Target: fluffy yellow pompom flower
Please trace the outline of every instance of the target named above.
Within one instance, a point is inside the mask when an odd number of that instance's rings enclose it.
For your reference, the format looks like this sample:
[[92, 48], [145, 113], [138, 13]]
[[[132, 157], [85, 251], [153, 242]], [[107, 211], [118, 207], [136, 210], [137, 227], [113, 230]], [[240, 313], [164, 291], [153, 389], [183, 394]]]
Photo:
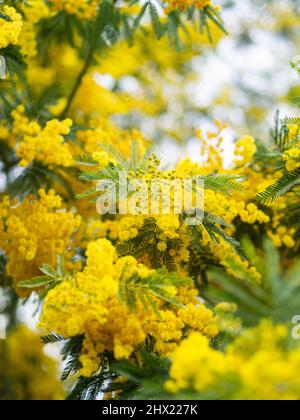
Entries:
[[97, 370], [100, 361], [98, 354], [106, 350], [113, 350], [117, 358], [129, 357], [135, 347], [145, 339], [141, 324], [135, 313], [130, 311], [128, 307], [118, 300], [119, 282], [120, 276], [124, 275], [125, 271], [131, 267], [128, 275], [138, 270], [137, 262], [133, 259], [120, 260], [115, 264], [117, 255], [115, 249], [110, 242], [104, 239], [89, 243], [87, 250], [87, 264], [82, 272], [77, 273], [76, 279], [68, 278], [54, 289], [49, 292], [46, 298], [39, 326], [50, 330], [54, 330], [66, 337], [84, 334], [85, 338], [82, 359], [83, 368], [82, 375], [89, 376]]
[[47, 165], [54, 165], [68, 167], [73, 164], [73, 159], [70, 147], [67, 143], [64, 142], [64, 136], [69, 134], [72, 124], [72, 120], [68, 119], [61, 121], [55, 119], [49, 121], [44, 128], [39, 127], [35, 122], [36, 131], [33, 133], [22, 133], [23, 137], [17, 148], [17, 155], [21, 160], [20, 164], [25, 167], [35, 160], [46, 164]]
[[300, 156], [300, 150], [299, 146], [297, 147], [293, 147], [287, 150], [283, 155], [283, 159], [286, 163], [286, 169], [290, 172], [294, 171], [295, 169], [299, 168], [300, 164], [299, 160]]
[[23, 54], [28, 57], [35, 57], [37, 53], [36, 28], [36, 24], [42, 19], [50, 16], [50, 11], [44, 0], [30, 0], [22, 5], [22, 10], [24, 13], [26, 19], [24, 21], [23, 26], [19, 40], [19, 44], [21, 45], [22, 51]]
[[271, 231], [268, 232], [268, 235], [272, 240], [274, 244], [277, 248], [284, 246], [291, 249], [295, 247], [296, 245], [296, 239], [294, 239], [296, 233], [296, 229], [294, 228], [290, 228], [290, 229], [284, 226], [280, 226], [276, 228], [275, 232]]
[[22, 16], [18, 13], [16, 11], [13, 7], [9, 7], [5, 6], [4, 9], [4, 13], [9, 17], [9, 21], [3, 20], [5, 19], [0, 19], [0, 49], [5, 48], [10, 44], [16, 45], [18, 42], [23, 23]]
[[39, 190], [40, 200], [33, 197], [29, 197], [20, 204], [11, 201], [6, 197], [0, 201], [0, 246], [4, 251], [8, 258], [7, 273], [12, 277], [16, 284], [21, 280], [25, 280], [40, 274], [39, 267], [46, 263], [56, 266], [56, 256], [63, 253], [70, 244], [72, 235], [80, 224], [80, 218], [65, 210], [62, 203], [62, 199], [51, 190], [47, 193], [43, 190]]
[[251, 136], [244, 136], [237, 141], [236, 145], [235, 154], [237, 157], [236, 163], [239, 164], [244, 165], [251, 162], [253, 157], [257, 150], [257, 147], [255, 143], [255, 139]]
[[193, 333], [187, 340], [183, 341], [179, 347], [175, 351], [172, 356], [172, 365], [170, 371], [171, 380], [169, 380], [166, 384], [167, 389], [172, 392], [177, 392], [182, 389], [187, 389], [191, 387], [197, 391], [202, 391], [207, 387], [212, 384], [216, 376], [224, 374], [228, 371], [228, 366], [225, 358], [223, 354], [211, 348], [209, 341], [206, 337], [198, 333]]

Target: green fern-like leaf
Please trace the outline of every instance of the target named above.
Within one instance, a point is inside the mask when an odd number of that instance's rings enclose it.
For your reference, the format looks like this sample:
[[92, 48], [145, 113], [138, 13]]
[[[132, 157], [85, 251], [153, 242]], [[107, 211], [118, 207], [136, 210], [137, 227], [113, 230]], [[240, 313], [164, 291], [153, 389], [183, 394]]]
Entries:
[[215, 11], [215, 9], [209, 6], [208, 6], [204, 9], [204, 13], [207, 15], [208, 19], [212, 21], [224, 34], [228, 35], [228, 33], [224, 25], [219, 13]]
[[96, 399], [103, 390], [105, 390], [107, 382], [113, 379], [114, 375], [108, 372], [104, 372], [93, 376], [89, 378], [83, 377], [79, 378], [79, 379], [71, 391], [66, 400], [85, 400], [92, 401]]
[[82, 366], [80, 360], [82, 350], [83, 340], [83, 336], [76, 336], [66, 341], [63, 347], [61, 352], [63, 360], [65, 364], [61, 377], [61, 380], [64, 381], [68, 379], [70, 375], [76, 374], [80, 370]]
[[300, 117], [290, 117], [292, 118], [287, 117], [281, 121], [283, 125], [300, 125]]
[[96, 374], [88, 378], [84, 377], [80, 377], [72, 389], [70, 393], [67, 398], [67, 400], [94, 400], [98, 397], [101, 392], [106, 392], [109, 385], [117, 376], [114, 372], [111, 372], [109, 368], [112, 358], [110, 354], [106, 352], [102, 355], [99, 370]]
[[273, 245], [268, 239], [264, 244], [264, 251], [261, 255], [257, 253], [254, 258], [260, 269], [262, 276], [262, 282], [255, 284], [250, 283], [238, 278], [231, 277], [223, 271], [214, 269], [210, 271], [210, 285], [207, 293], [207, 297], [214, 302], [226, 301], [237, 303], [239, 310], [238, 314], [243, 320], [245, 326], [250, 326], [258, 324], [262, 318], [271, 318], [277, 323], [290, 321], [298, 311], [300, 295], [300, 264], [295, 264], [287, 273], [283, 274], [280, 265], [280, 257], [278, 252]]
[[[275, 116], [274, 124], [274, 128], [271, 131], [271, 136], [273, 141], [277, 148], [278, 148], [282, 151], [287, 146], [290, 141], [289, 130], [287, 126], [287, 125], [282, 124], [280, 118], [280, 114], [279, 110], [277, 110]], [[266, 148], [266, 152], [269, 153], [269, 152]]]
[[133, 25], [132, 31], [135, 32], [136, 30], [139, 26], [150, 4], [150, 2], [146, 2], [142, 8], [140, 12], [135, 19]]
[[128, 159], [118, 150], [113, 146], [110, 144], [105, 144], [99, 143], [99, 146], [106, 152], [116, 160], [118, 164], [124, 167], [127, 167]]
[[88, 198], [95, 195], [96, 193], [97, 195], [97, 188], [95, 187], [91, 187], [93, 188], [90, 188], [81, 193], [76, 195], [76, 199], [80, 200], [83, 199]]
[[34, 162], [34, 163], [24, 170], [13, 182], [9, 184], [8, 188], [8, 192], [13, 198], [17, 197], [22, 200], [29, 195], [33, 194], [37, 196], [40, 188], [44, 188], [48, 190], [55, 182], [61, 185], [67, 193], [68, 197], [72, 198], [74, 197], [74, 193], [70, 184], [67, 180], [63, 173], [64, 168], [50, 169], [38, 162]]
[[5, 6], [4, 4], [0, 4], [0, 19], [2, 19], [8, 22], [11, 22], [12, 20], [7, 14], [5, 11]]
[[61, 342], [66, 340], [65, 338], [57, 334], [53, 333], [46, 336], [42, 336], [41, 339], [42, 343], [45, 344], [51, 344]]
[[226, 233], [222, 228], [218, 226], [218, 222], [213, 215], [207, 213], [203, 221], [203, 225], [210, 236], [214, 241], [219, 242], [221, 238], [222, 239], [226, 242], [239, 254], [243, 256], [243, 251], [240, 242]]
[[225, 232], [222, 228], [229, 227], [227, 223], [221, 218], [210, 213], [205, 212], [203, 220], [201, 225], [191, 226], [190, 225], [189, 230], [190, 234], [196, 243], [200, 242], [202, 238], [202, 228], [203, 226], [213, 241], [219, 243], [221, 239], [228, 243], [237, 253], [243, 256], [243, 251], [240, 243]]
[[167, 30], [169, 41], [170, 46], [176, 45], [175, 46], [179, 52], [182, 48], [182, 44], [180, 40], [178, 32], [179, 32], [180, 25], [180, 21], [179, 14], [175, 11], [173, 11], [168, 15]]
[[24, 71], [25, 71], [27, 67], [22, 55], [20, 46], [10, 44], [7, 47], [0, 50], [0, 55], [4, 57], [5, 59], [7, 72], [12, 76], [16, 75], [22, 80], [26, 79], [25, 78]]
[[283, 175], [280, 179], [270, 186], [263, 192], [257, 195], [256, 200], [259, 204], [266, 205], [273, 202], [290, 191], [297, 185], [300, 183], [300, 167], [294, 171]]
[[163, 36], [164, 32], [162, 25], [160, 21], [159, 15], [157, 10], [153, 3], [150, 2], [149, 7], [150, 15], [153, 29], [156, 36], [159, 39]]
[[123, 172], [123, 168], [113, 164], [110, 164], [109, 166], [104, 169], [100, 171], [96, 171], [82, 170], [79, 179], [83, 181], [88, 182], [106, 180], [111, 180], [117, 183], [118, 183], [119, 179], [120, 172]]
[[49, 285], [55, 281], [53, 279], [48, 277], [49, 276], [38, 276], [40, 277], [35, 277], [29, 280], [22, 281], [18, 283], [19, 288], [33, 289]]
[[108, 385], [107, 392], [113, 392], [120, 391], [121, 399], [131, 400], [132, 398], [137, 399], [149, 400], [154, 399], [158, 400], [163, 399], [167, 400], [171, 397], [166, 393], [164, 384], [168, 378], [168, 374], [170, 366], [170, 361], [146, 350], [141, 350], [140, 355], [143, 361], [142, 366], [138, 366], [129, 361], [121, 361], [113, 364], [111, 369], [116, 375], [127, 379], [121, 384], [119, 380]]
[[57, 274], [56, 270], [52, 267], [47, 264], [44, 264], [41, 268], [40, 266], [40, 271], [47, 276], [54, 279], [56, 278]]
[[2, 19], [8, 22], [12, 21], [11, 20], [8, 15], [7, 15], [2, 11], [0, 11], [0, 19]]
[[[172, 296], [168, 293], [168, 287], [173, 286], [184, 286], [192, 283], [192, 280], [188, 278], [181, 278], [175, 273], [169, 273], [167, 270], [163, 269], [162, 270], [158, 270], [151, 274], [147, 278], [143, 278], [136, 274], [127, 279], [125, 275], [125, 279], [121, 280], [120, 287], [120, 300], [123, 301], [132, 309], [136, 308], [137, 301], [141, 301], [146, 311], [151, 306], [157, 313], [157, 306], [156, 299], [158, 298], [174, 306], [181, 306], [179, 302]], [[124, 270], [126, 274], [126, 266]]]
[[236, 176], [220, 175], [210, 175], [206, 176], [200, 177], [198, 179], [204, 181], [204, 189], [211, 190], [225, 195], [229, 195], [233, 192], [242, 192], [244, 188], [242, 184], [238, 181], [242, 179]]

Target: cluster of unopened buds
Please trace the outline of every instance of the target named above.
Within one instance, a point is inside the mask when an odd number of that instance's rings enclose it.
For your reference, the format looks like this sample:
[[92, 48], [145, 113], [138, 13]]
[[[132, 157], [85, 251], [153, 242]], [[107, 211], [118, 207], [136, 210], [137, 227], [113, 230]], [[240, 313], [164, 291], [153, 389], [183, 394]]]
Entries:
[[201, 10], [207, 7], [213, 7], [217, 12], [220, 8], [220, 6], [213, 6], [212, 1], [210, 0], [166, 0], [167, 6], [165, 10], [165, 13], [170, 13], [175, 10], [179, 9], [184, 11], [188, 9], [190, 7], [194, 7], [199, 10]]

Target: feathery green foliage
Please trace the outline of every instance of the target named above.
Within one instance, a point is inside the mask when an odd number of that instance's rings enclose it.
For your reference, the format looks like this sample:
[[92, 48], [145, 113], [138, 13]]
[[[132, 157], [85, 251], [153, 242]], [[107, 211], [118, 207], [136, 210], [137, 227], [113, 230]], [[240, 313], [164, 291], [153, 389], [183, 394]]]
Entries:
[[57, 255], [57, 268], [56, 270], [52, 267], [47, 264], [42, 265], [39, 270], [45, 275], [32, 278], [31, 279], [19, 282], [18, 286], [22, 288], [30, 289], [34, 289], [39, 288], [43, 286], [51, 286], [59, 284], [62, 281], [66, 274], [64, 266], [64, 257], [61, 255]]
[[298, 168], [292, 172], [287, 173], [283, 175], [280, 179], [270, 186], [264, 191], [259, 194], [256, 198], [257, 202], [263, 205], [274, 202], [276, 200], [280, 197], [284, 195], [291, 190], [300, 183], [300, 168]]
[[14, 181], [9, 184], [8, 189], [9, 194], [14, 198], [16, 197], [23, 199], [32, 194], [38, 196], [38, 191], [42, 188], [48, 189], [56, 183], [62, 186], [66, 193], [67, 197], [72, 198], [74, 197], [74, 193], [70, 184], [66, 177], [68, 170], [63, 168], [50, 169], [44, 165], [38, 162], [34, 162], [34, 163], [27, 167], [22, 172]]
[[300, 125], [300, 117], [286, 117], [286, 118], [282, 120], [282, 124], [285, 125]]
[[111, 355], [107, 354], [103, 355], [99, 370], [99, 372], [89, 378], [84, 377], [80, 377], [72, 389], [70, 393], [67, 398], [67, 400], [95, 400], [102, 392], [106, 392], [109, 384], [117, 375], [111, 372], [108, 368], [111, 361]]
[[207, 296], [211, 301], [218, 302], [226, 301], [236, 303], [239, 309], [238, 314], [243, 320], [245, 326], [249, 326], [256, 325], [262, 318], [270, 318], [276, 323], [284, 323], [298, 313], [300, 297], [300, 265], [298, 263], [289, 270], [283, 271], [280, 264], [280, 254], [268, 239], [264, 244], [264, 252], [262, 253], [256, 250], [252, 243], [247, 241], [244, 247], [245, 251], [262, 274], [262, 280], [261, 284], [253, 284], [245, 281], [243, 274], [241, 273], [240, 277], [233, 278], [220, 270], [212, 269], [209, 276], [210, 280], [209, 286], [207, 290]]
[[[125, 279], [121, 277], [120, 284], [120, 291], [119, 296], [121, 301], [124, 301], [133, 311], [136, 307], [137, 301], [140, 301], [143, 305], [146, 311], [151, 307], [158, 313], [158, 308], [156, 302], [156, 297], [174, 306], [181, 306], [177, 299], [168, 293], [168, 288], [171, 286], [183, 287], [192, 284], [192, 279], [179, 277], [179, 275], [175, 273], [170, 273], [164, 269], [156, 271], [144, 278], [137, 274]], [[126, 274], [126, 266], [124, 270]]]
[[45, 344], [51, 344], [61, 342], [66, 340], [65, 338], [54, 333], [53, 333], [46, 336], [42, 336], [41, 339], [42, 343]]

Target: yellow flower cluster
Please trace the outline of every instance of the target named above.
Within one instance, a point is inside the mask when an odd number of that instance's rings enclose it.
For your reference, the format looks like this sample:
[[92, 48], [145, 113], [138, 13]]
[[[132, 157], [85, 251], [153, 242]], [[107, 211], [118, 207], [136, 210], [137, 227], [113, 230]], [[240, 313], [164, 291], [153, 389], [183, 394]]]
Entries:
[[272, 240], [275, 246], [278, 248], [285, 246], [288, 248], [294, 248], [296, 244], [294, 237], [296, 233], [296, 229], [292, 228], [288, 229], [288, 228], [284, 226], [280, 226], [274, 231], [276, 232], [269, 231], [268, 234], [269, 236]]
[[4, 8], [4, 13], [9, 17], [9, 21], [2, 19], [0, 21], [1, 22], [0, 29], [0, 49], [5, 48], [10, 44], [16, 45], [18, 42], [20, 34], [22, 29], [23, 23], [22, 16], [16, 12], [15, 8], [6, 6]]
[[213, 3], [212, 0], [167, 0], [165, 1], [167, 4], [166, 13], [169, 13], [174, 10], [178, 9], [185, 10], [189, 7], [193, 6], [200, 10], [205, 8], [206, 7], [213, 7]]
[[36, 24], [42, 19], [50, 16], [50, 11], [44, 0], [30, 0], [22, 5], [22, 11], [24, 12], [25, 18], [19, 40], [19, 45], [20, 43], [22, 49], [22, 53], [26, 56], [30, 58], [35, 57], [37, 53], [36, 28]]
[[112, 242], [117, 240], [119, 237], [120, 222], [117, 220], [108, 220], [104, 221], [97, 219], [89, 218], [86, 223], [83, 237], [87, 242], [94, 241], [101, 238], [109, 238]]
[[39, 335], [33, 332], [26, 327], [21, 325], [11, 332], [6, 340], [4, 372], [1, 366], [1, 379], [4, 375], [4, 380], [0, 387], [5, 386], [5, 383], [10, 384], [9, 390], [4, 388], [4, 398], [16, 400], [62, 400], [64, 397], [64, 392], [58, 378], [58, 369], [57, 362], [44, 354], [43, 349]]
[[286, 169], [290, 172], [294, 171], [295, 169], [299, 168], [300, 164], [300, 148], [298, 147], [293, 147], [289, 149], [283, 154], [283, 159], [286, 163]]
[[75, 15], [82, 19], [91, 19], [95, 17], [97, 13], [98, 5], [99, 1], [95, 0], [51, 0], [51, 7], [53, 11], [58, 11], [65, 10], [67, 13]]
[[0, 138], [3, 142], [3, 140], [8, 140], [10, 135], [8, 128], [2, 125], [0, 125]]
[[[286, 351], [286, 345], [288, 332], [285, 326], [279, 325], [275, 326], [269, 321], [263, 321], [259, 326], [251, 330], [247, 330], [229, 346], [225, 353], [212, 348], [207, 339], [198, 333], [194, 333], [175, 350], [171, 357], [172, 365], [170, 371], [170, 377], [165, 386], [168, 391], [175, 394], [181, 390], [191, 389], [200, 394], [207, 395], [213, 389], [221, 394], [217, 397], [235, 400], [298, 400], [300, 396], [300, 381], [296, 373], [300, 366], [300, 349]], [[229, 380], [234, 385], [230, 391], [227, 385]]]
[[[34, 52], [29, 56], [31, 60], [28, 60], [28, 67], [26, 73], [32, 91], [35, 95], [40, 94], [47, 88], [59, 80], [63, 86], [67, 86], [69, 87], [72, 82], [74, 75], [78, 73], [78, 69], [83, 65], [81, 60], [78, 56], [76, 49], [64, 43], [59, 45], [55, 43], [50, 46], [48, 53], [49, 58], [46, 67], [40, 57], [36, 57]], [[67, 98], [63, 95], [57, 102], [49, 107], [49, 110], [55, 117], [62, 113], [66, 104]]]
[[35, 122], [31, 122], [25, 115], [25, 105], [20, 105], [10, 113], [13, 121], [12, 126], [11, 134], [8, 139], [11, 147], [15, 147], [18, 140], [22, 135], [22, 133], [33, 134], [37, 132], [39, 125]]
[[283, 153], [282, 157], [284, 162], [285, 162], [287, 171], [291, 172], [295, 170], [300, 167], [300, 141], [299, 143], [300, 128], [298, 125], [294, 124], [295, 125], [289, 125], [288, 128], [288, 141], [289, 141], [287, 150]]
[[223, 196], [222, 194], [211, 191], [205, 191], [205, 199], [206, 211], [217, 215], [225, 220], [229, 224], [233, 222], [235, 218], [239, 217], [244, 223], [253, 224], [257, 223], [261, 224], [265, 224], [269, 222], [270, 218], [264, 213], [253, 203], [246, 204], [248, 203], [239, 199], [231, 198], [229, 199]]
[[200, 153], [201, 157], [203, 160], [203, 165], [206, 170], [205, 174], [207, 173], [211, 173], [215, 170], [223, 170], [223, 157], [224, 151], [222, 146], [223, 142], [223, 131], [229, 126], [218, 119], [215, 122], [216, 127], [216, 131], [209, 131], [205, 133], [200, 129], [196, 130], [196, 135], [199, 140], [201, 144]]
[[[190, 257], [190, 248], [192, 244], [192, 240], [186, 225], [178, 215], [173, 213], [175, 209], [171, 204], [171, 215], [152, 215], [149, 210], [149, 215], [137, 216], [129, 216], [121, 219], [120, 224], [119, 238], [121, 242], [127, 242], [139, 237], [144, 228], [144, 224], [150, 219], [155, 221], [156, 228], [144, 239], [148, 244], [149, 253], [151, 254], [154, 243], [163, 259], [167, 254], [173, 258], [179, 272], [188, 265]], [[234, 193], [230, 198], [214, 191], [204, 190], [204, 201], [205, 211], [222, 219], [231, 227], [225, 229], [228, 235], [235, 236], [234, 223], [240, 220], [245, 224], [254, 225], [260, 224], [265, 225], [270, 222], [270, 217], [258, 208], [252, 201], [254, 197], [251, 190]], [[220, 155], [217, 149], [213, 159], [208, 162], [208, 167], [194, 163], [189, 159], [179, 162], [174, 171], [160, 171], [155, 165], [158, 161], [149, 161], [148, 170], [144, 173], [139, 173], [139, 177], [147, 182], [159, 179], [188, 179], [205, 174], [208, 168], [210, 173], [218, 168], [219, 172], [231, 175], [237, 173], [234, 166], [231, 171], [225, 171], [221, 154]], [[248, 273], [248, 277], [256, 282], [260, 280], [260, 275], [257, 270], [235, 253], [231, 246], [221, 238], [218, 242], [211, 237], [206, 229], [200, 226], [202, 236], [201, 245], [207, 251], [231, 273], [233, 272], [228, 261], [234, 261], [234, 265], [239, 267], [244, 274]], [[152, 255], [144, 255], [142, 261], [148, 264]], [[251, 151], [255, 152], [255, 145], [254, 140], [250, 138]], [[239, 151], [239, 156], [246, 149], [242, 147]], [[241, 165], [241, 172], [244, 173], [245, 168]], [[248, 151], [245, 155], [250, 159], [250, 155]], [[249, 146], [249, 139], [244, 143]], [[215, 137], [215, 133], [211, 133], [211, 137]], [[149, 186], [149, 196], [151, 196], [151, 191]], [[220, 129], [224, 128], [220, 123]]]
[[16, 284], [20, 281], [29, 279], [40, 274], [39, 267], [46, 263], [56, 266], [56, 256], [65, 252], [71, 243], [71, 239], [73, 234], [80, 224], [80, 218], [65, 210], [62, 203], [62, 199], [51, 190], [47, 194], [44, 190], [40, 190], [39, 193], [40, 198], [29, 197], [20, 204], [11, 201], [8, 197], [4, 197], [0, 202], [0, 246], [8, 257], [7, 272], [13, 279]]
[[162, 215], [157, 218], [157, 222], [156, 223], [161, 232], [160, 239], [162, 240], [175, 239], [179, 238], [179, 236], [177, 232], [180, 226], [179, 217], [175, 215], [170, 216], [166, 216]]
[[171, 356], [172, 364], [170, 371], [170, 376], [172, 379], [167, 382], [166, 386], [168, 390], [175, 393], [183, 389], [187, 389], [191, 387], [197, 391], [202, 391], [211, 384], [217, 375], [221, 375], [226, 373], [227, 367], [225, 358], [222, 353], [212, 349], [207, 338], [198, 333], [194, 333], [177, 348]]
[[119, 237], [122, 242], [125, 242], [131, 239], [133, 239], [137, 237], [139, 233], [139, 231], [142, 227], [144, 223], [144, 217], [139, 217], [128, 216], [130, 217], [125, 217], [121, 219], [120, 224], [120, 228]]
[[[224, 126], [220, 122], [216, 121], [219, 131], [216, 133], [209, 133], [208, 138], [204, 140], [202, 133], [198, 132], [199, 139], [203, 142], [201, 152], [205, 160], [204, 168], [201, 168], [202, 172], [209, 173], [215, 172], [218, 173], [237, 174], [243, 178], [243, 192], [234, 192], [229, 200], [219, 195], [206, 191], [205, 196], [206, 197], [205, 204], [207, 211], [220, 215], [229, 224], [233, 224], [238, 217], [243, 223], [247, 223], [252, 225], [259, 224], [272, 224], [266, 228], [269, 236], [277, 247], [285, 246], [292, 249], [295, 245], [295, 230], [286, 227], [282, 216], [289, 204], [285, 198], [280, 199], [271, 207], [273, 212], [272, 217], [268, 216], [255, 205], [253, 201], [257, 194], [263, 191], [280, 178], [281, 173], [263, 169], [253, 168], [253, 158], [257, 150], [254, 138], [250, 136], [243, 136], [236, 142], [234, 154], [235, 154], [235, 160], [229, 170], [225, 169], [224, 160], [224, 151], [222, 145], [223, 140], [222, 133]], [[191, 161], [184, 161], [179, 164], [180, 170], [185, 176], [190, 173], [195, 175], [199, 174], [199, 170], [198, 165], [190, 163]], [[289, 138], [292, 145], [299, 132], [299, 128], [294, 125], [289, 127]], [[294, 160], [290, 162], [293, 166], [289, 169], [293, 169], [299, 164]], [[216, 202], [220, 205], [218, 209], [214, 208]], [[210, 242], [210, 237], [206, 239]]]
[[214, 257], [226, 270], [229, 274], [234, 276], [241, 277], [245, 280], [250, 282], [259, 283], [261, 279], [261, 275], [254, 266], [251, 266], [251, 262], [244, 259], [234, 251], [232, 247], [228, 243], [223, 240], [217, 242], [211, 238], [207, 231], [203, 230], [203, 238], [201, 242], [201, 245], [208, 248]]
[[251, 203], [250, 203], [245, 206], [245, 207], [240, 213], [241, 220], [245, 223], [253, 224], [257, 222], [261, 224], [264, 224], [269, 222], [270, 220], [269, 216], [268, 216], [260, 210], [258, 208], [255, 204]]
[[107, 118], [96, 118], [89, 121], [87, 130], [79, 131], [77, 133], [77, 138], [81, 145], [82, 149], [85, 153], [93, 155], [95, 159], [99, 160], [100, 166], [105, 167], [112, 158], [108, 153], [104, 152], [100, 149], [99, 144], [112, 146], [120, 152], [125, 158], [130, 156], [131, 145], [133, 141], [137, 142], [142, 156], [146, 149], [146, 141], [143, 136], [142, 133], [137, 130], [128, 131], [119, 129], [116, 125], [112, 124]]
[[236, 142], [235, 154], [237, 158], [236, 163], [242, 165], [249, 164], [252, 160], [257, 150], [257, 145], [256, 147], [255, 139], [251, 136], [245, 136], [241, 138]]
[[44, 129], [35, 121], [31, 122], [24, 114], [24, 106], [20, 105], [17, 109], [12, 112], [13, 121], [12, 142], [16, 139], [19, 142], [17, 148], [17, 154], [20, 159], [20, 165], [25, 167], [34, 161], [38, 161], [48, 165], [53, 165], [67, 167], [73, 165], [73, 160], [71, 148], [65, 141], [64, 136], [69, 134], [72, 124], [72, 120], [68, 119], [61, 121], [55, 119], [48, 121]]
[[[185, 298], [178, 297], [179, 301], [184, 299], [184, 303], [190, 303], [180, 309], [173, 307], [164, 307], [158, 298], [159, 314], [151, 307], [146, 309], [141, 302], [137, 301], [134, 311], [119, 297], [129, 278], [136, 274], [145, 279], [152, 273], [148, 268], [140, 264], [132, 257], [117, 258], [116, 250], [108, 240], [101, 239], [94, 242], [90, 242], [87, 248], [87, 263], [82, 272], [77, 273], [75, 277], [68, 277], [59, 285], [47, 293], [40, 321], [40, 326], [48, 331], [54, 331], [66, 337], [84, 335], [84, 340], [81, 361], [83, 367], [81, 372], [84, 376], [88, 376], [97, 371], [99, 366], [100, 356], [105, 350], [112, 351], [117, 359], [128, 358], [145, 340], [148, 335], [156, 340], [157, 351], [165, 353], [170, 351], [181, 339], [186, 330], [200, 331], [210, 337], [214, 337], [218, 331], [212, 312], [204, 307], [195, 297], [198, 292], [188, 292]], [[174, 293], [179, 294], [175, 287]]]

